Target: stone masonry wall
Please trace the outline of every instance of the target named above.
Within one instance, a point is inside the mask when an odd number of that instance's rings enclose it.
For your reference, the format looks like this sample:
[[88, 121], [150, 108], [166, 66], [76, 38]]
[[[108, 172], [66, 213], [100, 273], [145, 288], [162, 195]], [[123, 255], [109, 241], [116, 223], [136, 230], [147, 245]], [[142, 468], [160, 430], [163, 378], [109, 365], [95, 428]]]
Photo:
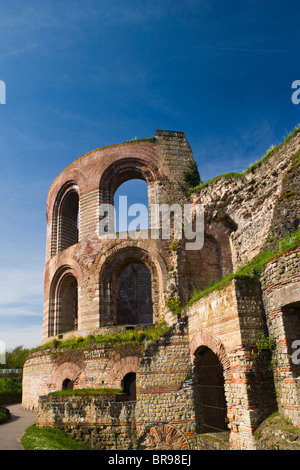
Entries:
[[[197, 405], [197, 385], [194, 380], [194, 357], [198, 349], [204, 346], [209, 348], [217, 355], [223, 368], [231, 448], [244, 449], [255, 449], [253, 432], [261, 421], [274, 410], [274, 398], [272, 376], [267, 363], [256, 363], [251, 357], [251, 349], [257, 339], [257, 333], [264, 328], [261, 297], [256, 283], [234, 280], [228, 286], [201, 299], [188, 309], [185, 316], [152, 345], [148, 346], [142, 354], [129, 345], [123, 348], [96, 347], [88, 350], [67, 352], [53, 359], [51, 380], [47, 379], [48, 391], [59, 390], [64, 379], [68, 377], [73, 379], [75, 388], [121, 387], [123, 376], [130, 371], [136, 371], [137, 400], [113, 406], [119, 421], [115, 421], [115, 428], [106, 418], [110, 405], [106, 404], [103, 410], [99, 408], [96, 416], [86, 419], [88, 411], [73, 410], [73, 397], [69, 403], [59, 401], [59, 397], [42, 397], [39, 402], [39, 425], [58, 425], [89, 440], [101, 423], [101, 431], [106, 437], [95, 445], [118, 449], [135, 447], [159, 449], [166, 438], [180, 441], [182, 448], [193, 448], [201, 420], [201, 411]], [[45, 359], [45, 354], [32, 357], [32, 362]], [[131, 444], [124, 438], [132, 432]], [[32, 376], [38, 375], [32, 363]], [[24, 405], [30, 403], [29, 397], [24, 397]], [[110, 432], [111, 442], [105, 440]], [[28, 369], [25, 376], [30, 380]], [[41, 390], [35, 396], [36, 402]]]
[[23, 381], [23, 393], [22, 404], [24, 408], [29, 409], [36, 410], [38, 406], [38, 401], [39, 397], [62, 389], [62, 385], [65, 379], [71, 380], [74, 384], [74, 388], [122, 388], [122, 381], [125, 375], [130, 372], [137, 372], [140, 360], [142, 355], [140, 350], [136, 347], [129, 345], [118, 345], [96, 345], [91, 348], [83, 350], [65, 350], [59, 351], [52, 348], [32, 353], [24, 366]]
[[117, 449], [128, 450], [137, 448], [137, 440], [135, 420], [135, 402], [125, 402], [126, 396], [122, 395], [103, 396], [95, 395], [93, 396], [73, 396], [71, 399], [67, 396], [57, 396], [41, 397], [39, 401], [39, 412], [37, 418], [37, 426], [41, 427], [46, 426], [57, 427], [72, 435], [73, 437], [83, 441], [92, 448], [100, 450], [113, 450]]
[[[193, 193], [191, 197], [194, 203], [201, 203], [205, 205], [207, 224], [213, 228], [215, 221], [222, 221], [224, 226], [231, 227], [231, 244], [233, 265], [235, 269], [246, 263], [259, 253], [270, 237], [286, 235], [287, 231], [281, 230], [284, 226], [290, 231], [297, 229], [299, 225], [299, 179], [297, 167], [294, 157], [300, 149], [300, 131], [298, 131], [267, 160], [263, 162], [252, 171], [246, 172], [243, 176], [221, 177]], [[291, 204], [295, 207], [291, 212], [288, 208]], [[281, 218], [279, 211], [279, 202], [281, 211]]]
[[[42, 426], [57, 426], [84, 440], [97, 449], [130, 449], [134, 448], [149, 449], [160, 449], [167, 445], [166, 440], [160, 441], [157, 436], [161, 434], [163, 439], [167, 439], [169, 446], [176, 445], [176, 449], [186, 449], [190, 447], [189, 438], [195, 435], [195, 412], [193, 404], [193, 391], [190, 383], [191, 377], [191, 368], [186, 319], [172, 328], [162, 337], [146, 349], [136, 372], [137, 392], [137, 400], [133, 402], [119, 402], [118, 396], [106, 398], [96, 396], [86, 397], [43, 396], [39, 398], [38, 416], [37, 425]], [[100, 363], [100, 357], [92, 347], [88, 356], [86, 350], [84, 359], [85, 363], [93, 361], [91, 369], [94, 379], [98, 378], [98, 387], [107, 387], [108, 382], [100, 386], [99, 378], [105, 379], [110, 368], [112, 378], [115, 373], [123, 374], [131, 369], [125, 367], [124, 357], [114, 363], [102, 370], [96, 370], [96, 365]], [[88, 376], [87, 365], [81, 364], [83, 371], [81, 375]], [[75, 388], [83, 388], [82, 378], [75, 383]], [[70, 357], [65, 356], [65, 366], [70, 367]], [[111, 354], [121, 355], [114, 349]], [[122, 372], [118, 369], [124, 361]], [[82, 357], [76, 361], [78, 364]]]
[[296, 426], [300, 426], [300, 366], [297, 362], [297, 355], [293, 363], [293, 355], [296, 351], [292, 346], [294, 341], [300, 341], [300, 247], [295, 250], [281, 255], [282, 256], [275, 257], [267, 263], [261, 279], [265, 309], [269, 335], [273, 336], [275, 340], [275, 349], [273, 352], [273, 364], [278, 406], [281, 413], [288, 418], [290, 418]]
[[236, 279], [221, 290], [217, 290], [199, 300], [186, 310], [189, 320], [190, 349], [193, 357], [198, 348], [205, 346], [209, 348], [218, 356], [223, 368], [225, 383], [225, 392], [227, 404], [227, 414], [231, 431], [230, 439], [232, 448], [247, 449], [255, 448], [255, 443], [253, 439], [253, 432], [263, 419], [276, 409], [272, 372], [268, 369], [268, 363], [256, 364], [251, 355], [251, 351], [258, 339], [258, 331], [265, 331], [262, 302], [258, 283]]

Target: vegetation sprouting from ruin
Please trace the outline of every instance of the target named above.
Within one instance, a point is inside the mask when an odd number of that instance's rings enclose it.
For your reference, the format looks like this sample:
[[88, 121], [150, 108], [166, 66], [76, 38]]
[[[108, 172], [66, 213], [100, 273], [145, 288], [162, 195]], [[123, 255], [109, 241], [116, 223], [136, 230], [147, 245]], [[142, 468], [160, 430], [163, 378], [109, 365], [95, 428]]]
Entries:
[[278, 240], [274, 246], [274, 248], [266, 248], [256, 256], [247, 264], [239, 268], [236, 273], [231, 273], [219, 281], [211, 284], [205, 289], [193, 295], [193, 296], [185, 306], [186, 307], [190, 306], [198, 300], [216, 290], [223, 289], [231, 283], [233, 279], [242, 279], [253, 280], [258, 278], [262, 275], [264, 266], [269, 260], [286, 252], [297, 248], [300, 244], [300, 228], [285, 237]]
[[[297, 125], [293, 131], [284, 139], [284, 141], [276, 146], [272, 145], [263, 157], [259, 160], [249, 166], [246, 170], [241, 173], [233, 172], [226, 173], [216, 176], [209, 180], [204, 183], [201, 182], [197, 185], [193, 186], [193, 188], [189, 190], [190, 194], [210, 185], [216, 181], [222, 178], [226, 180], [230, 180], [239, 178], [243, 178], [247, 174], [253, 172], [260, 167], [265, 163], [277, 152], [283, 147], [288, 144], [293, 137], [300, 132], [300, 125]], [[299, 165], [300, 158], [300, 154], [298, 151], [292, 158], [292, 166]]]
[[169, 329], [165, 322], [156, 322], [152, 328], [135, 330], [126, 330], [120, 333], [107, 333], [94, 336], [95, 335], [88, 335], [85, 337], [79, 336], [63, 340], [59, 340], [55, 339], [36, 349], [37, 350], [41, 350], [51, 348], [58, 350], [69, 350], [89, 348], [93, 345], [100, 344], [105, 344], [113, 346], [116, 346], [129, 344], [137, 347], [142, 350], [154, 342]]
[[198, 169], [197, 165], [195, 161], [191, 161], [189, 164], [189, 169], [183, 173], [183, 177], [185, 182], [189, 189], [190, 188], [194, 187], [202, 183]]

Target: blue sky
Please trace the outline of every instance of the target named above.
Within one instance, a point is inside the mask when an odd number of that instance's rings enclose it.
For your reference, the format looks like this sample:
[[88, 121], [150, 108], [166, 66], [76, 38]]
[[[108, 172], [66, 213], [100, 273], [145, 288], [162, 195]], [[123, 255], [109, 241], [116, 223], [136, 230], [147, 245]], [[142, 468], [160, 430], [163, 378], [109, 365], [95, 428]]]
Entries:
[[228, 171], [241, 171], [260, 158], [272, 144], [278, 144], [300, 121], [300, 107], [291, 103], [292, 82], [300, 79], [299, 1], [289, 0], [219, 0], [155, 1], [52, 0], [2, 1], [0, 11], [0, 79], [6, 83], [6, 105], [0, 105], [0, 216], [0, 338], [10, 348], [20, 344], [29, 347], [40, 345], [42, 332], [43, 286], [46, 228], [46, 196], [53, 179], [70, 163], [79, 156], [95, 148], [132, 139], [153, 136], [156, 129], [184, 131], [191, 146], [203, 180]]

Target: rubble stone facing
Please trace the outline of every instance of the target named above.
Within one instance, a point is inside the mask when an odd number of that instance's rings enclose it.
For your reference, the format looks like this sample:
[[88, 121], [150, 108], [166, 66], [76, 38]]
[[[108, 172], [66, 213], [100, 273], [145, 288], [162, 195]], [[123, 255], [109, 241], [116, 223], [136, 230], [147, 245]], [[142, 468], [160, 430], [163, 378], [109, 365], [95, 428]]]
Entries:
[[[201, 203], [205, 205], [208, 221], [213, 225], [214, 221], [225, 220], [232, 232], [230, 241], [232, 250], [232, 262], [235, 269], [249, 261], [260, 252], [270, 236], [284, 236], [288, 232], [283, 228], [287, 226], [289, 231], [297, 229], [299, 222], [299, 168], [293, 168], [293, 157], [300, 149], [300, 132], [298, 131], [286, 144], [281, 146], [268, 160], [242, 176], [222, 177], [192, 194], [192, 200], [196, 203]], [[291, 198], [283, 197], [289, 189], [294, 191]], [[281, 199], [285, 202], [282, 208]]]

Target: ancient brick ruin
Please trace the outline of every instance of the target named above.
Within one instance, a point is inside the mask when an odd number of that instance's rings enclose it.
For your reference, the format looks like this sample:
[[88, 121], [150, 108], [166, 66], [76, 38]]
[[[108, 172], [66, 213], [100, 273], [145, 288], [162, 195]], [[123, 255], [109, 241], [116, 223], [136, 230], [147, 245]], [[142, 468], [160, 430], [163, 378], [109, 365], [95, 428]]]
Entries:
[[[267, 261], [259, 278], [233, 276], [219, 288], [211, 290], [191, 304], [187, 304], [193, 295], [250, 262], [269, 243], [297, 229], [299, 222], [299, 172], [300, 132], [295, 132], [264, 161], [239, 177], [219, 177], [190, 194], [183, 190], [184, 176], [193, 161], [193, 154], [184, 134], [180, 132], [156, 131], [154, 139], [138, 140], [96, 149], [74, 161], [52, 182], [47, 201], [47, 247], [44, 283], [45, 300], [44, 305], [43, 348], [32, 353], [24, 366], [23, 387], [23, 407], [38, 410], [38, 425], [59, 426], [98, 449], [202, 449], [204, 433], [226, 435], [224, 447], [234, 449], [256, 449], [253, 431], [270, 414], [277, 409], [300, 428], [299, 366], [291, 361], [293, 341], [300, 340], [300, 248], [286, 250]], [[186, 250], [184, 239], [178, 240], [146, 236], [134, 239], [125, 233], [109, 239], [99, 234], [100, 204], [113, 204], [115, 191], [129, 179], [141, 179], [147, 182], [149, 212], [153, 204], [202, 204], [205, 208], [204, 244], [201, 250]], [[143, 348], [130, 344], [97, 343], [87, 348], [56, 350], [54, 341], [136, 329], [141, 331], [164, 320], [169, 328], [159, 339]], [[70, 388], [121, 388], [125, 394], [110, 396], [88, 396], [82, 397], [48, 396], [49, 392]], [[258, 358], [252, 354], [261, 332], [274, 338], [275, 348]], [[184, 307], [178, 316], [169, 309], [169, 299], [176, 299]]]

